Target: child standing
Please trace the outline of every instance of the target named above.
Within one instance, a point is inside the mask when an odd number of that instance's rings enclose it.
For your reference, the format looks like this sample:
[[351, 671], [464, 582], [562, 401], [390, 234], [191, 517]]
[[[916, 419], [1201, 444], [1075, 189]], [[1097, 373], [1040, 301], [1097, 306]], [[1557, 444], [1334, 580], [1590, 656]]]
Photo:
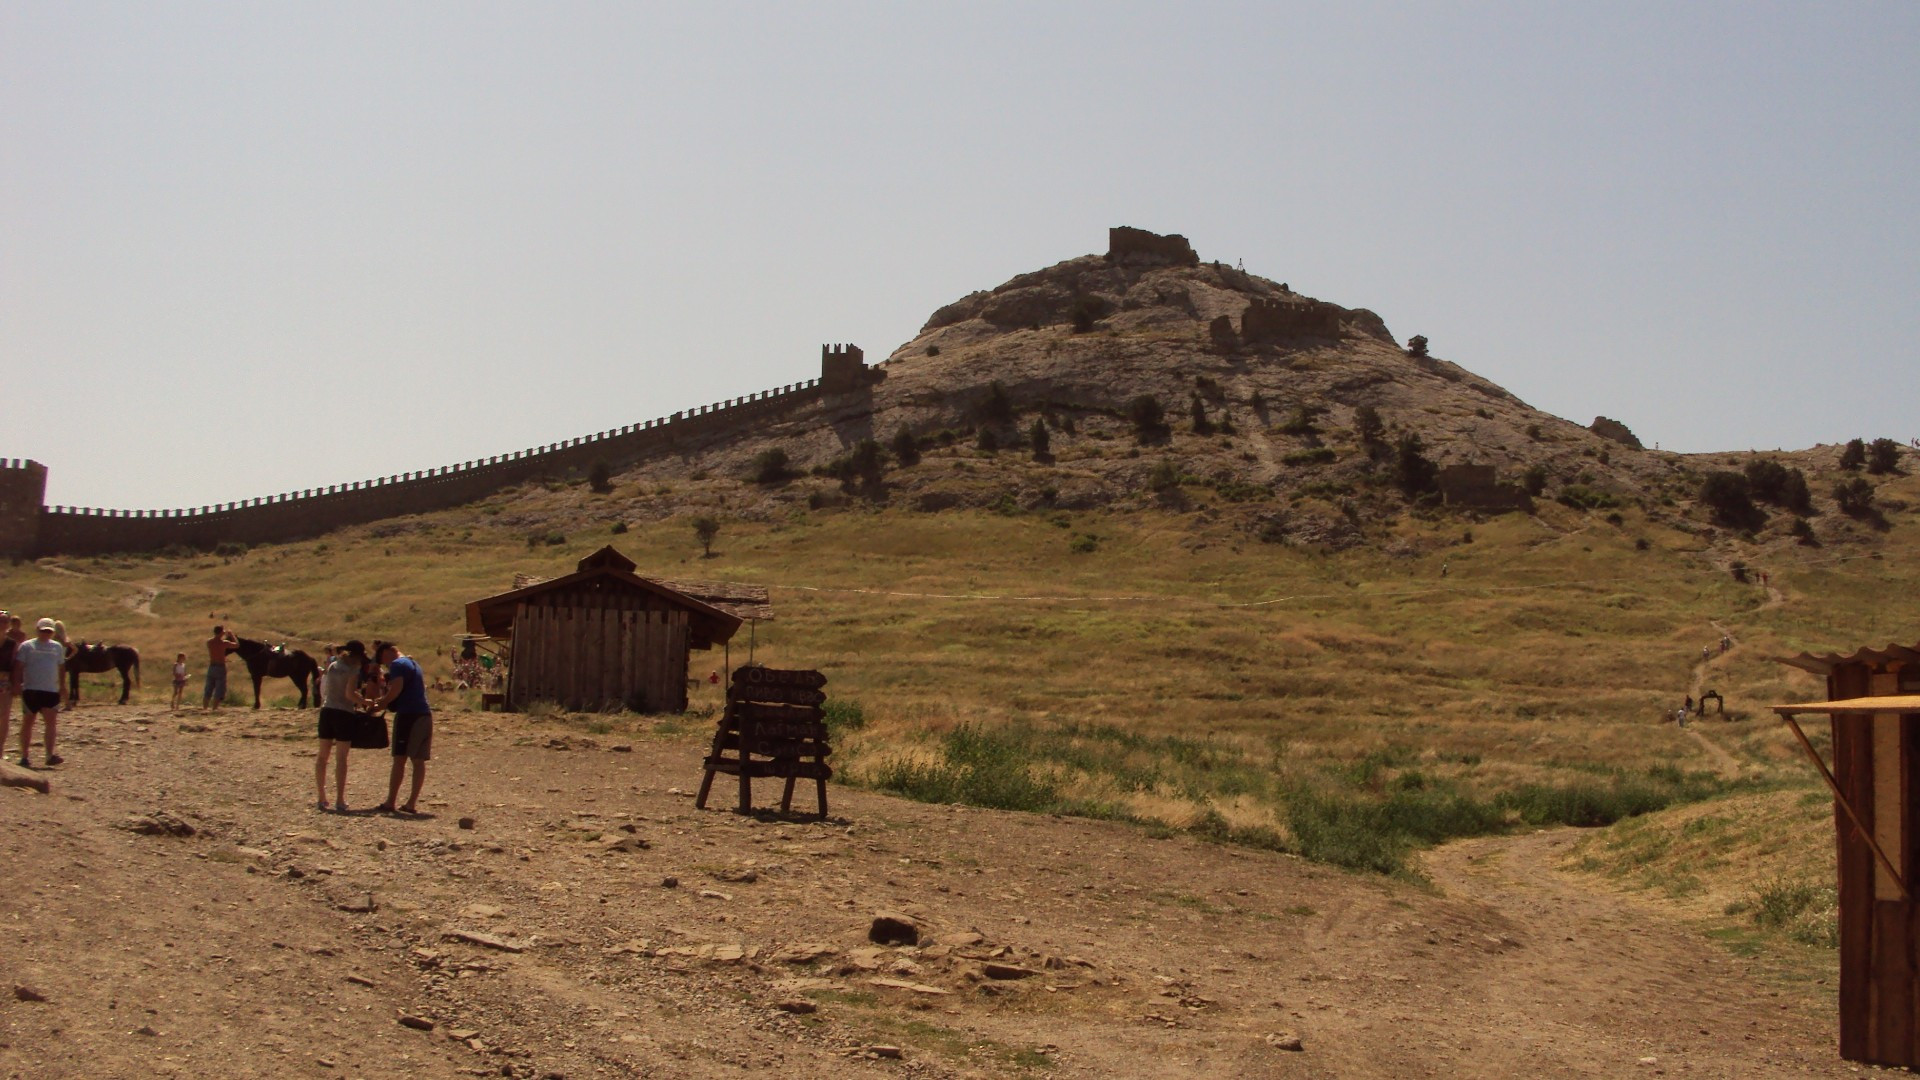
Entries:
[[182, 706], [184, 692], [188, 679], [188, 671], [186, 661], [186, 653], [177, 653], [172, 672], [173, 682], [173, 690], [171, 702], [171, 710], [178, 711]]

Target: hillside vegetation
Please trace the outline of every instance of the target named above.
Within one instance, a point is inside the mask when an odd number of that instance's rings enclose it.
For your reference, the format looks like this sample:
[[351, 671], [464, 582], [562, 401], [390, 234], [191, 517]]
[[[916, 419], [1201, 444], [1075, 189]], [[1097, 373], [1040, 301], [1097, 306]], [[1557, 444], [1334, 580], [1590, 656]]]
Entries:
[[[165, 660], [196, 647], [211, 621], [305, 648], [350, 637], [395, 636], [443, 670], [466, 601], [509, 588], [514, 572], [557, 574], [600, 544], [615, 543], [653, 574], [766, 583], [779, 615], [754, 633], [756, 660], [828, 671], [842, 777], [932, 799], [1127, 818], [1376, 870], [1398, 870], [1413, 846], [1531, 823], [1597, 824], [1678, 802], [1812, 783], [1765, 704], [1821, 693], [1814, 680], [1768, 659], [1791, 651], [1910, 639], [1915, 621], [1912, 546], [1898, 520], [1854, 547], [1712, 541], [1632, 508], [1609, 517], [1554, 504], [1479, 521], [1426, 510], [1403, 514], [1366, 547], [1337, 552], [1252, 539], [1193, 502], [1190, 510], [919, 512], [865, 503], [750, 520], [727, 510], [763, 506], [757, 484], [715, 478], [667, 486], [626, 477], [599, 495], [583, 484], [531, 485], [468, 509], [343, 530], [322, 539], [235, 554], [108, 558], [15, 565], [0, 574], [0, 596], [16, 612], [62, 616], [76, 637], [132, 642], [148, 657], [146, 697], [163, 694]], [[1666, 717], [1682, 697], [1702, 686], [1725, 693], [1731, 714], [1680, 732]], [[711, 559], [701, 557], [690, 516], [718, 512], [723, 525]], [[1003, 470], [994, 456], [959, 448], [945, 463]], [[1698, 672], [1702, 649], [1726, 631], [1737, 643]], [[1901, 475], [1883, 483], [1886, 502], [1912, 496], [1915, 481]], [[1727, 568], [1735, 557], [1754, 568], [1743, 583]], [[110, 679], [90, 676], [89, 694], [105, 695]], [[649, 512], [665, 502], [687, 511], [673, 518]], [[696, 654], [695, 675], [722, 661]], [[268, 700], [291, 705], [281, 682]], [[530, 538], [525, 520], [550, 523]]]

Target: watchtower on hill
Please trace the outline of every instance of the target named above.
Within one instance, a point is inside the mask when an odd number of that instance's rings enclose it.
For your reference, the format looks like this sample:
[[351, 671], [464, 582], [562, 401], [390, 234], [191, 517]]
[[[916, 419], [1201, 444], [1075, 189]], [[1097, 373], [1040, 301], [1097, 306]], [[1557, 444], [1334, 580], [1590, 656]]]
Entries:
[[858, 346], [849, 344], [822, 345], [820, 386], [826, 393], [843, 393], [853, 391], [873, 379], [864, 363], [864, 352]]
[[38, 545], [41, 517], [44, 504], [47, 471], [46, 466], [32, 460], [4, 459], [0, 461], [0, 557], [23, 557], [33, 555]]

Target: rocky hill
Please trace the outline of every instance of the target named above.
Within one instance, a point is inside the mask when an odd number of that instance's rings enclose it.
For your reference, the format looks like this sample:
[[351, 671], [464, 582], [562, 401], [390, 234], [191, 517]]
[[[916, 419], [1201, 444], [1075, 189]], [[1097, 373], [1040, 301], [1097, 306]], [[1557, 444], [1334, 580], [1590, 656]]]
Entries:
[[[1286, 285], [1223, 264], [1201, 262], [1183, 238], [1116, 228], [1106, 254], [1076, 257], [944, 305], [857, 393], [833, 395], [772, 423], [706, 443], [640, 469], [650, 479], [759, 477], [756, 494], [727, 508], [747, 516], [861, 498], [931, 511], [963, 505], [1033, 509], [1160, 506], [1232, 515], [1263, 538], [1347, 546], [1414, 505], [1474, 514], [1524, 508], [1533, 497], [1599, 511], [1631, 505], [1676, 518], [1693, 502], [1707, 470], [1741, 466], [1748, 455], [1683, 455], [1645, 450], [1624, 423], [1600, 417], [1587, 427], [1537, 410], [1497, 385], [1427, 350], [1424, 337], [1398, 343], [1380, 315], [1304, 296]], [[1817, 492], [1839, 449], [1821, 448], [1784, 459], [1813, 473]], [[782, 454], [794, 475], [769, 467]], [[1790, 517], [1773, 515], [1783, 537]], [[1760, 515], [1742, 526], [1765, 529]]]

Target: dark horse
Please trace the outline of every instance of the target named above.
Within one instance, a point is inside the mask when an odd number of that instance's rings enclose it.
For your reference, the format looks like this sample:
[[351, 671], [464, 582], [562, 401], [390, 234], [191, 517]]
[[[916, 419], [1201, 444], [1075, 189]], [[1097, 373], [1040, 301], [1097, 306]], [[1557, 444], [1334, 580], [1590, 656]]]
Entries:
[[133, 646], [119, 645], [107, 646], [97, 643], [77, 642], [71, 649], [66, 661], [70, 684], [69, 700], [73, 703], [80, 702], [80, 677], [82, 673], [103, 673], [117, 670], [122, 680], [123, 688], [119, 704], [128, 703], [131, 687], [138, 684], [140, 671], [140, 659], [137, 651]]
[[308, 708], [309, 684], [317, 701], [319, 688], [318, 676], [319, 665], [313, 657], [303, 651], [269, 647], [265, 642], [240, 637], [236, 652], [245, 662], [253, 683], [255, 709], [261, 708], [261, 686], [263, 679], [270, 677], [285, 677], [291, 679], [300, 690], [299, 709]]

